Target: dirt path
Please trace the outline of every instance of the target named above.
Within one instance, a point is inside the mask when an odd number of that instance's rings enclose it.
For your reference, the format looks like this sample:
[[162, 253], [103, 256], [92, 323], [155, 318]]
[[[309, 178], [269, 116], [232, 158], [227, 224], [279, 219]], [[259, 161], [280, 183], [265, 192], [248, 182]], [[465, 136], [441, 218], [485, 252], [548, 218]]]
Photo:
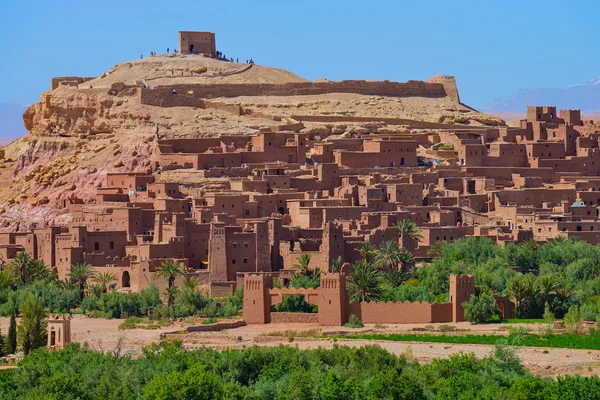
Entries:
[[[373, 325], [355, 330], [339, 327], [320, 327], [316, 324], [284, 324], [250, 325], [219, 332], [199, 332], [184, 334], [168, 334], [172, 332], [181, 331], [188, 323], [177, 323], [171, 326], [154, 330], [139, 329], [127, 330], [119, 330], [118, 326], [124, 320], [92, 319], [75, 314], [71, 327], [73, 342], [88, 343], [90, 347], [98, 351], [111, 352], [120, 344], [122, 354], [127, 353], [133, 356], [141, 354], [142, 347], [160, 341], [161, 334], [167, 334], [169, 339], [176, 338], [183, 340], [185, 347], [190, 349], [204, 347], [219, 349], [226, 348], [241, 348], [254, 345], [267, 346], [289, 345], [296, 346], [301, 349], [331, 348], [336, 344], [357, 347], [376, 344], [395, 354], [406, 354], [422, 363], [428, 363], [434, 358], [445, 357], [462, 352], [473, 353], [479, 358], [486, 357], [495, 347], [490, 345], [401, 342], [378, 340], [334, 339], [321, 339], [302, 337], [300, 332], [312, 330], [318, 334], [331, 334], [347, 331], [357, 333], [375, 330]], [[600, 351], [528, 347], [517, 348], [517, 354], [527, 368], [533, 372], [546, 376], [555, 376], [565, 374], [578, 374], [583, 375], [600, 374]], [[500, 325], [489, 325], [473, 326], [467, 323], [453, 324], [458, 329], [464, 329], [465, 333], [480, 334], [507, 334], [506, 330], [499, 330]], [[414, 332], [413, 329], [421, 329], [426, 325], [418, 324], [389, 326], [376, 330], [386, 333]], [[285, 335], [277, 337], [268, 334], [294, 330], [294, 337], [292, 341]], [[0, 328], [4, 333], [8, 331], [9, 319], [0, 317]]]

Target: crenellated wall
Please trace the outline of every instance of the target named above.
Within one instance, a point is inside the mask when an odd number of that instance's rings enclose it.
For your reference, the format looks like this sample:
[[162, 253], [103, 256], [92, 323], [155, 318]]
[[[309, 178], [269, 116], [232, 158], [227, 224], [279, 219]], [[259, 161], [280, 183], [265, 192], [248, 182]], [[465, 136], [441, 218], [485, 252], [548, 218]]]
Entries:
[[[346, 274], [342, 273], [326, 273], [321, 275], [320, 287], [315, 289], [271, 288], [273, 274], [244, 274], [244, 320], [249, 324], [263, 324], [271, 322], [289, 323], [294, 322], [317, 322], [324, 326], [340, 326], [347, 322], [350, 315], [355, 315], [364, 323], [396, 324], [458, 322], [464, 321], [464, 312], [462, 304], [475, 294], [473, 275], [451, 275], [450, 280], [450, 303], [408, 302], [361, 302], [349, 303], [346, 287]], [[282, 302], [285, 295], [302, 295], [308, 303], [318, 306], [318, 314], [311, 315], [290, 313], [271, 313], [271, 307]], [[501, 310], [503, 318], [511, 318], [513, 314], [513, 306], [507, 297], [496, 296], [496, 300]]]

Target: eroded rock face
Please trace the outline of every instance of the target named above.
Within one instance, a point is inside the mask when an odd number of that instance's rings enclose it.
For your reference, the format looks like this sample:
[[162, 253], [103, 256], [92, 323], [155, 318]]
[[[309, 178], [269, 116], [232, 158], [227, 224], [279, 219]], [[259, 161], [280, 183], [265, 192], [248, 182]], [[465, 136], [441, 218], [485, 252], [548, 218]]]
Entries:
[[71, 136], [114, 133], [118, 129], [135, 127], [150, 117], [143, 114], [132, 113], [127, 106], [128, 100], [133, 98], [134, 90], [130, 94], [126, 91], [120, 92], [116, 95], [110, 95], [108, 90], [98, 89], [80, 89], [69, 87], [62, 87], [50, 92], [46, 92], [41, 95], [40, 102], [34, 104], [24, 113], [23, 118], [25, 126], [33, 135], [44, 136], [52, 135]]

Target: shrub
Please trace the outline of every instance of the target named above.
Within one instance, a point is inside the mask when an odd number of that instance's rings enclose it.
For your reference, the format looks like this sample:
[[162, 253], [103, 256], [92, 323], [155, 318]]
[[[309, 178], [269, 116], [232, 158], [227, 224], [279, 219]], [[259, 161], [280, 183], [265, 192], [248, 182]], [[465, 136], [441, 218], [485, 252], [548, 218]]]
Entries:
[[217, 318], [213, 317], [212, 318], [208, 318], [201, 321], [201, 324], [213, 324], [218, 322]]
[[364, 327], [364, 324], [362, 322], [356, 315], [352, 314], [351, 314], [348, 321], [344, 326], [346, 327], [353, 328], [360, 328]]
[[573, 306], [569, 308], [569, 311], [565, 314], [564, 318], [565, 330], [569, 333], [576, 333], [580, 330], [581, 317], [578, 306]]
[[220, 315], [226, 318], [229, 318], [238, 314], [239, 310], [236, 305], [230, 302], [228, 302], [222, 306], [219, 310], [219, 315]]
[[201, 311], [200, 309], [199, 315], [203, 317], [208, 318], [216, 317], [218, 314], [217, 307], [215, 302], [209, 302]]
[[463, 302], [464, 312], [466, 320], [472, 323], [483, 323], [492, 317], [498, 310], [495, 299], [490, 294], [482, 293], [478, 296], [472, 296], [468, 302]]

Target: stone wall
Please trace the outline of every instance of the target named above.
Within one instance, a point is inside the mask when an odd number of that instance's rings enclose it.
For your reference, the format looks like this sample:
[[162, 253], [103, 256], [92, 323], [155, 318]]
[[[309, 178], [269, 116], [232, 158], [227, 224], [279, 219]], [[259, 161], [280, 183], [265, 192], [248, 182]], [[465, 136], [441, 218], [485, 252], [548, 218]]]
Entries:
[[297, 121], [306, 122], [335, 123], [346, 122], [366, 123], [373, 122], [382, 122], [391, 125], [407, 125], [412, 128], [425, 129], [464, 129], [466, 125], [448, 124], [438, 123], [398, 118], [370, 117], [337, 116], [312, 115], [295, 115], [291, 117]]
[[228, 282], [210, 282], [210, 296], [214, 298], [217, 297], [223, 297], [232, 296], [236, 289], [236, 281], [230, 281], [232, 282], [226, 281]]
[[308, 313], [286, 312], [271, 312], [271, 323], [318, 323], [318, 313]]
[[209, 109], [214, 109], [227, 112], [232, 113], [239, 116], [243, 114], [243, 108], [238, 104], [228, 104], [219, 102], [209, 101], [204, 101], [204, 108]]
[[173, 94], [171, 89], [138, 89], [138, 99], [141, 104], [163, 107], [181, 107], [188, 106], [186, 107], [206, 108], [203, 100], [194, 96], [188, 95], [183, 91], [177, 94]]
[[304, 82], [279, 84], [200, 84], [176, 85], [165, 87], [157, 87], [151, 90], [157, 93], [170, 94], [173, 88], [182, 93], [193, 92], [193, 96], [200, 98], [234, 97], [243, 96], [284, 96], [315, 95], [333, 93], [353, 93], [367, 95], [374, 95], [394, 97], [444, 97], [448, 96], [442, 83], [428, 83], [421, 81], [409, 81], [404, 83], [385, 81], [376, 81], [348, 80], [336, 82]]

